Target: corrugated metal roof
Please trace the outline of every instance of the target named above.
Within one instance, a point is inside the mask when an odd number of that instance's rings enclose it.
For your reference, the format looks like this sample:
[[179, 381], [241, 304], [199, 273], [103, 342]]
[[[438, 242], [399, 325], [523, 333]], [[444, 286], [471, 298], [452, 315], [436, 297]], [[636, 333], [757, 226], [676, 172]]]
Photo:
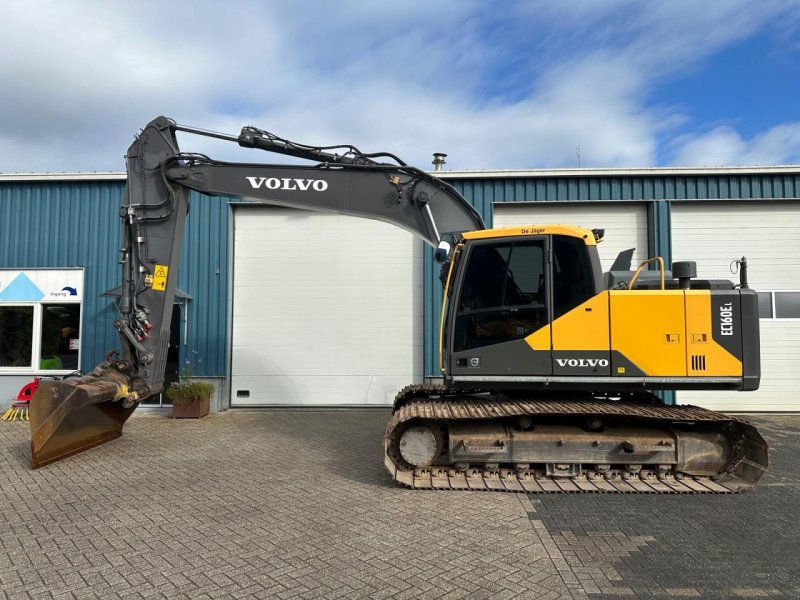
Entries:
[[126, 180], [126, 172], [66, 172], [64, 173], [0, 173], [0, 182], [35, 181], [111, 181]]
[[[429, 171], [431, 175], [447, 179], [490, 179], [561, 177], [631, 177], [635, 176], [660, 177], [666, 176], [733, 175], [800, 174], [800, 165], [784, 165], [778, 166], [691, 167], [657, 167], [623, 168], [616, 167], [600, 168], [509, 169]], [[115, 172], [11, 173], [0, 173], [0, 181], [52, 181], [71, 180], [86, 181], [125, 180], [126, 172]]]
[[565, 168], [543, 169], [450, 170], [442, 171], [430, 171], [433, 175], [444, 178], [466, 179], [471, 178], [492, 178], [496, 179], [538, 177], [622, 177], [645, 176], [689, 176], [710, 175], [714, 176], [727, 175], [756, 175], [773, 174], [800, 173], [800, 165], [785, 165], [783, 166], [744, 166], [722, 167], [658, 167], [624, 168], [613, 167], [603, 168]]

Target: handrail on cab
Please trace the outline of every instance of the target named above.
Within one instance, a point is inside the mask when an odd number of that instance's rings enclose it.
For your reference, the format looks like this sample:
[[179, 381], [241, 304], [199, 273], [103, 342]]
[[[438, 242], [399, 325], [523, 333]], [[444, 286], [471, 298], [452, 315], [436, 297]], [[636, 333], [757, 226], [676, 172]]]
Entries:
[[444, 287], [442, 305], [440, 317], [439, 346], [439, 368], [442, 373], [446, 373], [445, 369], [443, 353], [444, 337], [444, 324], [446, 316], [447, 304], [447, 300], [450, 290], [451, 277], [455, 263], [459, 255], [463, 248], [463, 243], [458, 243], [453, 252], [446, 280]]
[[636, 281], [639, 276], [641, 271], [645, 266], [658, 260], [660, 272], [660, 289], [665, 290], [665, 269], [663, 257], [657, 256], [643, 261], [638, 267], [633, 277], [628, 285], [628, 289], [633, 289]]

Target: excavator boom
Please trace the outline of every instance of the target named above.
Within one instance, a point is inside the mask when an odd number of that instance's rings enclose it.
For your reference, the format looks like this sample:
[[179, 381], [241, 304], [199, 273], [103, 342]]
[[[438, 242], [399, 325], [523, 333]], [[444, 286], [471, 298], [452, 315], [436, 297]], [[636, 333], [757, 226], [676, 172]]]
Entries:
[[[244, 127], [238, 137], [179, 125], [163, 116], [150, 121], [127, 151], [127, 186], [120, 212], [123, 227], [122, 276], [119, 315], [114, 324], [120, 335], [121, 354], [113, 350], [89, 375], [42, 383], [31, 403], [31, 433], [32, 467], [36, 468], [119, 437], [126, 420], [142, 400], [162, 391], [172, 310], [190, 189], [209, 195], [236, 195], [261, 203], [332, 212], [381, 220], [403, 228], [446, 253], [447, 239], [462, 232], [485, 228], [480, 215], [451, 185], [405, 163], [390, 153], [365, 154], [352, 146], [324, 148], [298, 144], [253, 127]], [[176, 136], [177, 131], [233, 141], [243, 146], [314, 161], [318, 164], [306, 166], [217, 162], [203, 155], [181, 153]], [[377, 162], [388, 158], [392, 163]]]

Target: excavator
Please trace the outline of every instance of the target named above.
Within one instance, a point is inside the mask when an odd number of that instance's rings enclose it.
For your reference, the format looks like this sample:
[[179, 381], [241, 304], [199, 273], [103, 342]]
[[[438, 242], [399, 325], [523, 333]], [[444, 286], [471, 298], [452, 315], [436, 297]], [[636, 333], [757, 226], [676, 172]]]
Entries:
[[[658, 256], [631, 269], [632, 250], [621, 253], [607, 273], [602, 270], [597, 249], [605, 231], [558, 224], [487, 229], [479, 213], [448, 182], [407, 164], [389, 152], [367, 154], [352, 145], [323, 147], [300, 144], [250, 126], [236, 136], [185, 126], [160, 116], [145, 126], [127, 151], [127, 184], [122, 204], [121, 293], [116, 321], [122, 351], [113, 350], [89, 374], [41, 383], [29, 409], [33, 469], [117, 438], [139, 402], [162, 391], [171, 318], [190, 189], [208, 195], [233, 195], [257, 202], [378, 219], [408, 230], [434, 247], [444, 291], [439, 347], [442, 384], [411, 384], [397, 394], [384, 439], [384, 464], [394, 481], [409, 488], [553, 492], [724, 493], [744, 491], [758, 482], [768, 468], [768, 446], [755, 427], [732, 416], [692, 406], [668, 405], [660, 399], [659, 390], [756, 390], [760, 382], [758, 295], [743, 281], [698, 279], [694, 261], [675, 262], [669, 271]], [[216, 138], [305, 160], [312, 164], [254, 164], [222, 161], [178, 149], [177, 132]]]

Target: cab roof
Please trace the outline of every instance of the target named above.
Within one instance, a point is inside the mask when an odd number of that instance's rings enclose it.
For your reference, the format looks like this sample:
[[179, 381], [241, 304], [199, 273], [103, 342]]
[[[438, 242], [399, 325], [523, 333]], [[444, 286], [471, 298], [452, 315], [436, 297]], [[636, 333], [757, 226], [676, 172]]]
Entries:
[[586, 245], [597, 245], [593, 231], [576, 226], [560, 224], [548, 224], [545, 225], [514, 226], [488, 229], [462, 233], [463, 238], [467, 240], [477, 240], [528, 235], [562, 235], [582, 239]]

